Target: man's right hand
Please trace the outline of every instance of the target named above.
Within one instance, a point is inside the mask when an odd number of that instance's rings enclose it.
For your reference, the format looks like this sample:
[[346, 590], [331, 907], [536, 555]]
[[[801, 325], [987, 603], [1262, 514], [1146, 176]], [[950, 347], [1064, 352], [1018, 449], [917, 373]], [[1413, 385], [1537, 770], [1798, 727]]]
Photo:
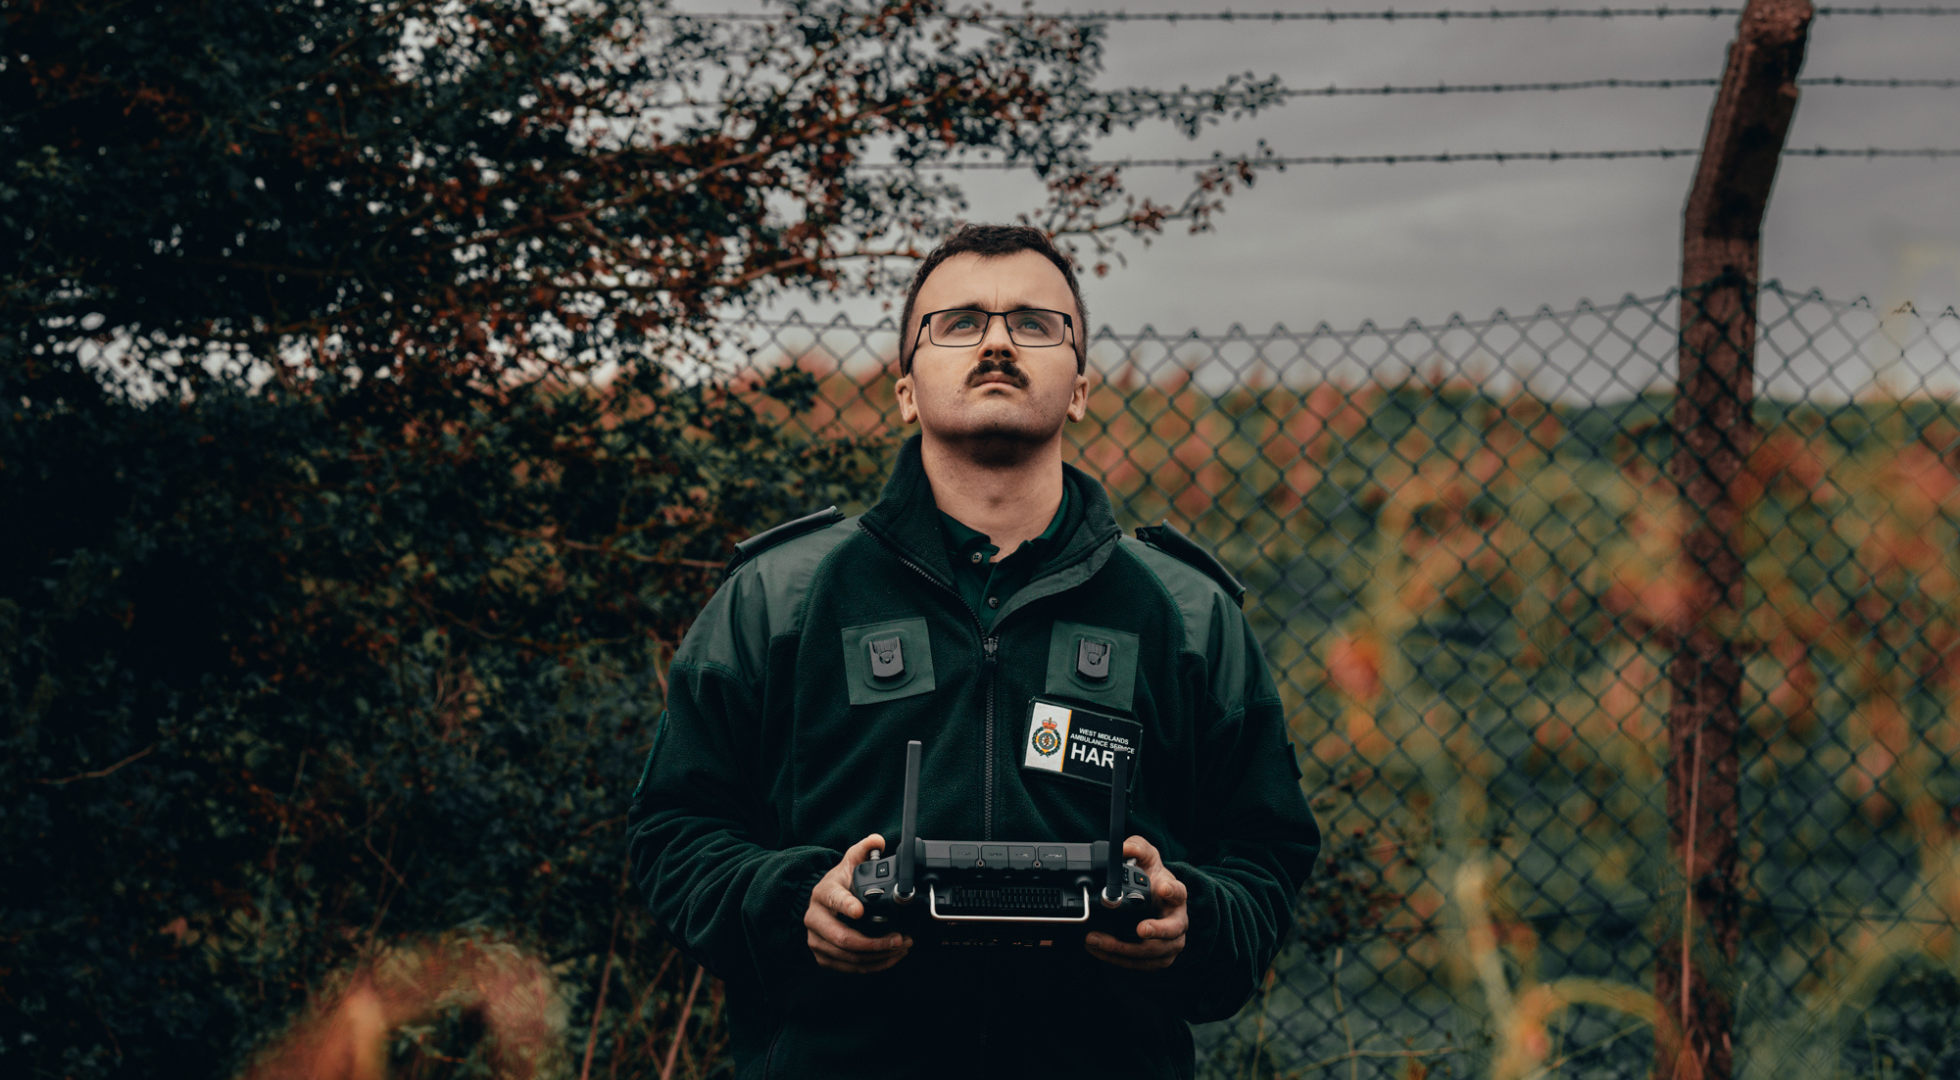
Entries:
[[850, 886], [856, 866], [867, 860], [870, 851], [886, 847], [880, 834], [872, 834], [850, 847], [839, 864], [831, 869], [815, 886], [804, 919], [809, 947], [820, 966], [836, 971], [865, 974], [891, 967], [906, 955], [912, 944], [911, 938], [896, 932], [876, 938], [867, 937], [840, 920], [840, 916], [856, 919], [864, 916], [863, 904], [853, 895]]

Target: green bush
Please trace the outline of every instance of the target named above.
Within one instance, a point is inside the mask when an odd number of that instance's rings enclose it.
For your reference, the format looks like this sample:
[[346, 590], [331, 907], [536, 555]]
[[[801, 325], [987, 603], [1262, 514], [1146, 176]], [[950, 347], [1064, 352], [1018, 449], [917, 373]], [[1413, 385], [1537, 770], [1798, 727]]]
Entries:
[[[191, 402], [118, 400], [80, 377], [13, 371], [0, 378], [12, 411], [0, 437], [0, 500], [11, 522], [0, 544], [0, 708], [8, 716], [0, 762], [8, 859], [0, 1043], [23, 1075], [212, 1075], [290, 1012], [318, 977], [382, 942], [459, 927], [490, 927], [582, 969], [604, 954], [621, 891], [620, 819], [659, 709], [662, 656], [712, 585], [729, 540], [808, 506], [867, 498], [881, 464], [876, 445], [788, 442], [744, 394], [675, 388], [652, 375], [623, 377], [606, 395], [533, 383], [447, 414], [398, 385], [290, 396], [216, 386]], [[783, 374], [766, 389], [794, 409], [808, 395], [808, 380]]]

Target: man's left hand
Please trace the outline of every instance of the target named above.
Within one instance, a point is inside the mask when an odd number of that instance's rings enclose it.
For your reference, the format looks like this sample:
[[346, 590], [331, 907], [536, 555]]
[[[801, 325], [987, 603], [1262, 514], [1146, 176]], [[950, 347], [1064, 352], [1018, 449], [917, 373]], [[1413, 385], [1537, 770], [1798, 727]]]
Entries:
[[1084, 939], [1087, 951], [1098, 959], [1120, 967], [1136, 970], [1155, 970], [1170, 966], [1183, 949], [1189, 923], [1186, 906], [1187, 889], [1164, 864], [1157, 849], [1142, 837], [1133, 835], [1124, 842], [1123, 856], [1137, 859], [1137, 866], [1148, 875], [1155, 916], [1137, 923], [1139, 942], [1130, 943], [1101, 932], [1092, 932]]

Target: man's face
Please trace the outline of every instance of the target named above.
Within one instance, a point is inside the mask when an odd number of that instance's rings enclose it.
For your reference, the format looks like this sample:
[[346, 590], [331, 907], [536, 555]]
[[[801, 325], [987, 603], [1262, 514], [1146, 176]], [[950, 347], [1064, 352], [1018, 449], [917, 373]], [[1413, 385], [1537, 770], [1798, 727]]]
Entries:
[[1076, 324], [1062, 345], [1029, 348], [1013, 343], [1003, 318], [992, 318], [980, 343], [962, 347], [937, 346], [919, 328], [921, 316], [950, 308], [1005, 312], [1032, 308], [1064, 312], [1079, 322], [1072, 294], [1061, 271], [1038, 252], [1024, 251], [991, 259], [964, 252], [937, 266], [920, 289], [907, 335], [917, 339], [911, 370], [895, 387], [903, 421], [920, 423], [929, 439], [960, 444], [979, 458], [1017, 459], [1057, 439], [1064, 421], [1080, 421], [1086, 413], [1088, 379], [1076, 373]]

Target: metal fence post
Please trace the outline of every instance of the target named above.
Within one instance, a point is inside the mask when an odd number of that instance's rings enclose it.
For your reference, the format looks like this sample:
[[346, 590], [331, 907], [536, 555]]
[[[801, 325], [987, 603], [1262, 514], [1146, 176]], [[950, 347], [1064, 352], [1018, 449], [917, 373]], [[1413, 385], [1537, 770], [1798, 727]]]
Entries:
[[1733, 1003], [1727, 974], [1738, 953], [1741, 880], [1737, 835], [1739, 702], [1744, 667], [1735, 640], [1745, 598], [1740, 533], [1745, 509], [1733, 498], [1734, 484], [1756, 441], [1751, 411], [1760, 236], [1763, 216], [1798, 96], [1797, 82], [1813, 10], [1808, 0], [1748, 0], [1730, 51], [1685, 212], [1678, 385], [1673, 415], [1676, 440], [1669, 471], [1692, 518], [1683, 546], [1689, 615], [1670, 664], [1668, 809], [1671, 850], [1680, 861], [1685, 888], [1678, 920], [1661, 941], [1654, 986], [1666, 1036], [1657, 1040], [1656, 1076], [1727, 1080], [1733, 1067]]

